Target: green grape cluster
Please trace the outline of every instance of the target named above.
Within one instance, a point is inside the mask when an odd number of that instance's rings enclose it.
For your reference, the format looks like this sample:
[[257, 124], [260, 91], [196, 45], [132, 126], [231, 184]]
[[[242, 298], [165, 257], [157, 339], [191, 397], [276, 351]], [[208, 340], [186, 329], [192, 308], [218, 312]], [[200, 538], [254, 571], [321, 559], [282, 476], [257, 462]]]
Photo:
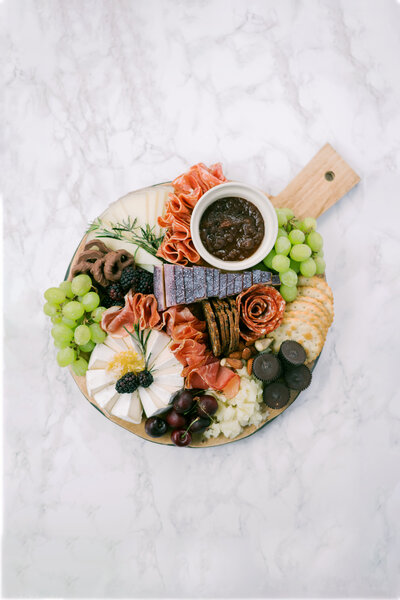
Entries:
[[57, 359], [59, 366], [64, 367], [70, 365], [76, 375], [82, 376], [87, 372], [89, 356], [96, 344], [104, 341], [106, 334], [100, 327], [100, 323], [105, 307], [100, 307], [100, 297], [92, 288], [92, 280], [88, 274], [79, 274], [70, 281], [64, 281], [57, 287], [52, 287], [46, 290], [44, 294], [46, 302], [43, 308], [44, 313], [51, 318], [53, 325], [51, 332], [56, 348], [58, 348]]
[[290, 208], [280, 208], [276, 210], [278, 221], [278, 234], [274, 247], [263, 261], [266, 267], [279, 273], [281, 282], [280, 293], [287, 302], [295, 300], [297, 296], [297, 288], [298, 274], [308, 277], [325, 273], [325, 262], [323, 256], [323, 240], [321, 235], [316, 231], [317, 223], [314, 218], [308, 217], [302, 220], [296, 219]]

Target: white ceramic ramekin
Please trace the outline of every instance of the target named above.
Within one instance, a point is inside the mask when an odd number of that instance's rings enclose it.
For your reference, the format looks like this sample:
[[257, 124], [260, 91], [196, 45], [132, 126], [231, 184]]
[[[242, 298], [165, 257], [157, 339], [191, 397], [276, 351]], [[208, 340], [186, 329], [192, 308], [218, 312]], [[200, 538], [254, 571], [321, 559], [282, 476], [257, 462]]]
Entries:
[[[238, 182], [227, 182], [214, 187], [205, 193], [196, 204], [191, 217], [191, 236], [196, 250], [205, 261], [212, 266], [227, 271], [238, 271], [248, 269], [261, 261], [270, 251], [273, 247], [275, 243], [278, 231], [278, 222], [275, 210], [271, 202], [263, 192], [252, 186]], [[246, 259], [238, 261], [226, 261], [219, 259], [208, 252], [201, 241], [199, 230], [201, 217], [206, 209], [217, 200], [229, 197], [236, 197], [245, 199], [254, 204], [259, 210], [264, 220], [264, 227], [265, 231], [263, 240], [255, 253]]]

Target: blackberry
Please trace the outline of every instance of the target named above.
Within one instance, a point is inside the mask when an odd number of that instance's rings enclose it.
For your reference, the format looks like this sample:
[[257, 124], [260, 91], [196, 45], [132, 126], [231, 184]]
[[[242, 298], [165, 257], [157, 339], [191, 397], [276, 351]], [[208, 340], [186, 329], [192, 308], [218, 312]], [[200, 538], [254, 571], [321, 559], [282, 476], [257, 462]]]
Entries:
[[116, 284], [113, 284], [107, 288], [107, 293], [110, 298], [112, 301], [121, 300], [123, 297], [123, 290], [120, 284], [118, 283], [114, 283]]
[[132, 267], [127, 267], [123, 271], [119, 282], [125, 293], [131, 288], [135, 293], [149, 294], [153, 293], [153, 274], [145, 270], [141, 269], [136, 269]]
[[134, 287], [135, 283], [138, 278], [139, 273], [134, 267], [130, 266], [123, 270], [121, 275], [120, 282], [119, 282], [125, 293], [132, 287]]
[[138, 378], [133, 372], [128, 372], [119, 379], [116, 384], [115, 388], [118, 393], [132, 393], [136, 390], [139, 385]]
[[139, 386], [146, 388], [150, 386], [153, 383], [154, 379], [152, 375], [149, 371], [145, 370], [144, 370], [137, 375], [137, 379], [138, 385]]

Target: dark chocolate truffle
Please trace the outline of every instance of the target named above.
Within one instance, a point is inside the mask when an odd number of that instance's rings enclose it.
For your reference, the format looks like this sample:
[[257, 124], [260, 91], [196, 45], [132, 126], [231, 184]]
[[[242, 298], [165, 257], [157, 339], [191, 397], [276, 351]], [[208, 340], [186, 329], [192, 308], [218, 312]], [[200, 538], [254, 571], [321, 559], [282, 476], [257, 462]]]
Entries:
[[291, 368], [286, 370], [284, 376], [287, 385], [290, 389], [297, 390], [304, 390], [310, 385], [312, 376], [309, 368], [305, 365], [299, 365], [301, 366]]
[[274, 355], [270, 353], [261, 353], [254, 359], [252, 369], [253, 374], [259, 379], [265, 382], [269, 383], [276, 380], [280, 375], [282, 371], [281, 363], [278, 358]]
[[282, 361], [284, 366], [289, 366], [289, 367], [302, 365], [306, 359], [306, 353], [303, 347], [298, 342], [291, 340], [285, 340], [281, 345], [278, 356]]
[[290, 395], [288, 387], [283, 383], [279, 382], [275, 382], [268, 385], [266, 385], [263, 391], [263, 399], [265, 404], [272, 409], [279, 409], [284, 407], [289, 401], [289, 395]]

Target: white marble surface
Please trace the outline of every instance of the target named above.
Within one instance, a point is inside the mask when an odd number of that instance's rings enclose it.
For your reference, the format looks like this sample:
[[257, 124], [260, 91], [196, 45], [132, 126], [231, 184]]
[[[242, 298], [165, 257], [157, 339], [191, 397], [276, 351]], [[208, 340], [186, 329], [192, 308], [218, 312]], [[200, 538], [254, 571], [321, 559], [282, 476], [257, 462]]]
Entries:
[[[400, 448], [400, 401], [397, 383], [399, 352], [399, 219], [400, 155], [399, 4], [394, 1], [196, 0], [7, 1], [0, 8], [4, 31], [6, 136], [2, 163], [5, 225], [5, 459], [3, 593], [6, 597], [393, 597], [399, 594]], [[66, 371], [57, 368], [47, 320], [41, 312], [42, 290], [59, 281], [87, 223], [111, 201], [133, 189], [172, 178], [197, 161], [222, 161], [226, 174], [277, 194], [326, 141], [330, 141], [363, 178], [358, 187], [319, 220], [325, 238], [329, 280], [335, 292], [336, 318], [311, 386], [279, 420], [248, 440], [220, 448], [196, 451], [160, 447], [140, 440], [107, 421], [84, 400]]]

